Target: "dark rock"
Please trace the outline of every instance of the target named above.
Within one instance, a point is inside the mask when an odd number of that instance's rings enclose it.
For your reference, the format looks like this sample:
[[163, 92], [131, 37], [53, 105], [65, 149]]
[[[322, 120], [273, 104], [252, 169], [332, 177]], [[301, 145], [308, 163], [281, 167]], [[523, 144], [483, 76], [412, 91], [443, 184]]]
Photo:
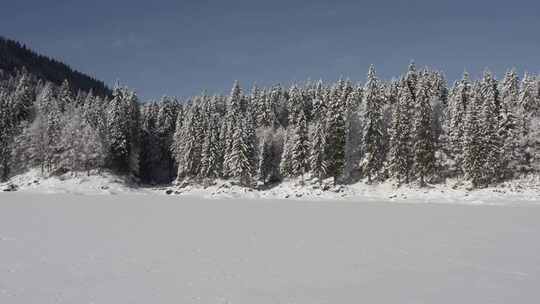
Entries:
[[18, 186], [17, 186], [13, 184], [9, 184], [2, 190], [5, 192], [13, 192], [18, 190]]

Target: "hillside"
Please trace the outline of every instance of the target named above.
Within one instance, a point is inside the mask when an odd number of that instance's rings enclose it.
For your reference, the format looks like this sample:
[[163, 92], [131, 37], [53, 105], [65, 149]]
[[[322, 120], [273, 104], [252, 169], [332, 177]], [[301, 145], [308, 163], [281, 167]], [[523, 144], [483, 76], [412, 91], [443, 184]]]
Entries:
[[92, 90], [94, 94], [103, 96], [110, 95], [111, 91], [103, 82], [73, 69], [67, 65], [54, 59], [38, 54], [19, 42], [5, 38], [0, 36], [0, 69], [11, 75], [24, 67], [32, 74], [41, 79], [49, 81], [57, 85], [61, 84], [63, 80], [68, 79], [74, 92], [79, 90], [86, 91]]

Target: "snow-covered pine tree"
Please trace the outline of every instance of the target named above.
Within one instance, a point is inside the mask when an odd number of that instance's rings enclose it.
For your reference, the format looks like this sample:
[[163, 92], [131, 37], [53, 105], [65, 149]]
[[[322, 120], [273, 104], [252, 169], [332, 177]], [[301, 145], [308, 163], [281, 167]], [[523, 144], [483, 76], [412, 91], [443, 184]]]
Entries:
[[315, 124], [311, 135], [311, 139], [310, 166], [312, 174], [319, 182], [321, 184], [323, 180], [327, 175], [327, 161], [326, 157], [327, 153], [324, 151], [327, 149], [327, 145], [326, 140], [328, 137], [325, 120], [319, 119], [315, 120]]
[[490, 72], [486, 71], [482, 80], [480, 87], [482, 98], [482, 109], [480, 113], [480, 120], [481, 128], [483, 162], [482, 177], [483, 183], [487, 184], [498, 181], [501, 177], [501, 163], [502, 143], [499, 136], [499, 124], [500, 106], [499, 95], [496, 81], [493, 77]]
[[326, 114], [325, 104], [324, 106], [325, 95], [327, 93], [323, 85], [323, 84], [322, 80], [319, 80], [315, 86], [313, 90], [312, 113], [312, 120], [315, 121], [325, 116], [323, 115]]
[[523, 157], [520, 153], [519, 146], [521, 135], [519, 129], [519, 123], [516, 110], [518, 110], [519, 102], [519, 80], [514, 69], [506, 72], [505, 76], [501, 84], [500, 90], [501, 96], [501, 107], [499, 129], [499, 135], [503, 146], [501, 158], [501, 173], [503, 178], [511, 178], [515, 172], [518, 171], [519, 164]]
[[409, 63], [407, 74], [406, 72], [405, 80], [408, 87], [412, 96], [413, 100], [416, 100], [417, 88], [419, 77], [414, 60], [411, 60], [410, 65]]
[[519, 100], [518, 112], [519, 126], [521, 134], [520, 154], [523, 158], [522, 166], [523, 171], [532, 171], [535, 165], [535, 160], [537, 160], [539, 151], [537, 134], [538, 122], [537, 120], [540, 102], [537, 98], [537, 83], [535, 77], [527, 73], [526, 73], [522, 81]]
[[113, 99], [109, 102], [107, 110], [108, 138], [109, 143], [111, 167], [122, 173], [129, 173], [137, 175], [139, 173], [140, 131], [140, 117], [137, 98], [134, 92], [130, 91], [126, 88], [116, 87], [113, 91]]
[[350, 92], [350, 86], [346, 85], [341, 79], [332, 89], [330, 94], [330, 98], [326, 112], [325, 118], [327, 134], [328, 136], [326, 140], [327, 146], [326, 152], [327, 168], [327, 173], [334, 178], [335, 184], [341, 176], [343, 172], [345, 157], [346, 131], [345, 119], [346, 101]]
[[178, 100], [168, 97], [163, 97], [159, 103], [156, 119], [156, 129], [159, 140], [159, 152], [158, 157], [160, 158], [159, 165], [159, 176], [155, 177], [161, 182], [169, 182], [175, 178], [177, 170], [174, 159], [170, 148], [173, 141], [173, 136], [176, 130], [176, 120], [179, 109]]
[[177, 181], [181, 181], [183, 179], [196, 177], [199, 173], [199, 169], [201, 161], [201, 156], [202, 144], [201, 140], [204, 136], [202, 126], [203, 122], [202, 121], [201, 109], [198, 98], [190, 105], [185, 117], [185, 120], [175, 139], [176, 151], [175, 158], [178, 164], [178, 170]]
[[239, 127], [240, 121], [242, 118], [242, 105], [243, 95], [238, 81], [235, 81], [228, 100], [226, 112], [220, 132], [221, 132], [220, 137], [223, 143], [224, 158], [223, 167], [223, 174], [225, 178], [231, 176], [231, 166], [230, 168], [232, 153], [232, 148], [235, 130]]
[[0, 181], [6, 180], [9, 176], [10, 172], [11, 150], [12, 142], [14, 134], [15, 116], [13, 105], [11, 99], [6, 92], [0, 91]]
[[280, 163], [280, 169], [282, 176], [296, 176], [293, 166], [293, 150], [296, 144], [297, 138], [295, 132], [300, 115], [304, 115], [304, 105], [301, 93], [297, 86], [293, 85], [289, 90], [288, 109], [288, 117], [287, 121], [288, 125], [286, 132], [281, 162]]
[[480, 114], [483, 102], [480, 84], [476, 82], [473, 87], [473, 92], [470, 101], [467, 106], [467, 112], [465, 118], [464, 124], [463, 149], [463, 170], [466, 179], [472, 183], [472, 187], [475, 188], [481, 185], [482, 181], [482, 173], [484, 157], [482, 149], [482, 134], [480, 118]]
[[362, 157], [361, 166], [363, 175], [367, 177], [369, 183], [371, 183], [373, 178], [378, 174], [383, 164], [384, 157], [382, 144], [384, 135], [382, 115], [382, 105], [383, 101], [380, 92], [379, 86], [374, 67], [370, 66], [368, 73], [367, 81], [365, 85], [363, 97], [364, 110], [363, 117], [364, 126], [362, 136]]
[[462, 79], [458, 84], [453, 93], [450, 100], [450, 112], [449, 110], [450, 118], [448, 140], [448, 149], [450, 156], [454, 161], [454, 165], [451, 166], [450, 170], [455, 172], [454, 176], [461, 174], [463, 165], [462, 166], [464, 155], [464, 146], [463, 148], [465, 129], [465, 119], [468, 105], [472, 102], [472, 91], [468, 73], [465, 72]]
[[59, 105], [53, 94], [53, 89], [51, 84], [44, 87], [38, 98], [38, 115], [42, 116], [45, 123], [45, 155], [44, 153], [45, 160], [43, 169], [50, 171], [55, 170], [59, 160], [59, 156], [62, 148], [60, 143], [62, 126], [63, 121]]
[[255, 133], [253, 124], [250, 117], [245, 117], [239, 121], [238, 126], [234, 129], [229, 168], [230, 168], [230, 176], [238, 180], [241, 185], [247, 187], [252, 187], [256, 172], [257, 158], [257, 146]]
[[413, 150], [414, 154], [414, 172], [419, 181], [420, 186], [425, 186], [427, 178], [432, 174], [435, 167], [435, 143], [432, 130], [432, 114], [430, 88], [429, 80], [425, 74], [419, 80], [417, 84], [417, 92], [414, 110], [413, 123], [413, 132], [414, 146]]
[[22, 72], [18, 78], [17, 85], [12, 100], [14, 108], [15, 113], [14, 113], [16, 122], [20, 122], [31, 118], [34, 102], [36, 99], [36, 95], [35, 93], [36, 85], [31, 77], [24, 68]]
[[358, 86], [348, 95], [346, 103], [345, 120], [345, 158], [343, 171], [344, 175], [343, 177], [345, 181], [351, 181], [351, 179], [357, 175], [358, 165], [360, 161], [360, 153], [362, 125], [360, 115], [360, 110], [362, 98], [362, 87]]
[[202, 179], [214, 179], [222, 175], [222, 166], [223, 162], [222, 155], [222, 142], [220, 138], [220, 128], [221, 130], [219, 115], [216, 108], [217, 99], [215, 97], [208, 101], [208, 105], [205, 109], [204, 118], [205, 122], [204, 123], [205, 127], [204, 138], [202, 145], [201, 165], [199, 175]]
[[309, 150], [310, 150], [308, 134], [307, 124], [307, 120], [303, 110], [301, 110], [296, 120], [296, 121], [292, 135], [292, 144], [290, 148], [291, 159], [290, 162], [291, 172], [293, 176], [301, 176], [303, 181], [304, 176], [309, 170]]
[[397, 180], [398, 185], [409, 182], [411, 174], [411, 169], [413, 157], [412, 152], [412, 116], [413, 112], [412, 109], [414, 102], [410, 90], [403, 78], [398, 87], [398, 100], [393, 112], [392, 123], [389, 131], [390, 139], [390, 148], [387, 162], [389, 175], [393, 178]]
[[57, 100], [60, 111], [63, 112], [67, 109], [68, 106], [74, 103], [74, 98], [72, 94], [70, 85], [68, 80], [66, 78], [58, 89], [57, 96]]

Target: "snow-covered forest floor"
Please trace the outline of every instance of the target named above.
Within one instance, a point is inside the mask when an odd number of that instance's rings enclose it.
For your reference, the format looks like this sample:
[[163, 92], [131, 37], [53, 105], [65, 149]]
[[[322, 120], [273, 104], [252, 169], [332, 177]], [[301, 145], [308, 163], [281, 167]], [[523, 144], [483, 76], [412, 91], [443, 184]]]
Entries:
[[251, 189], [240, 186], [231, 181], [217, 180], [208, 185], [204, 186], [199, 183], [188, 183], [181, 185], [156, 187], [146, 186], [139, 186], [134, 180], [115, 175], [107, 171], [99, 173], [95, 171], [89, 175], [85, 173], [69, 173], [59, 176], [44, 177], [39, 170], [35, 169], [24, 174], [16, 176], [4, 183], [0, 183], [0, 190], [15, 190], [21, 192], [47, 193], [86, 194], [150, 194], [180, 196], [191, 196], [215, 199], [260, 199], [319, 200], [344, 200], [361, 202], [384, 201], [422, 203], [496, 204], [531, 203], [540, 203], [540, 178], [532, 176], [502, 183], [498, 185], [482, 189], [469, 190], [467, 184], [454, 180], [449, 180], [444, 184], [436, 184], [421, 188], [414, 185], [408, 185], [397, 187], [389, 181], [382, 183], [367, 184], [364, 180], [351, 185], [333, 185], [332, 179], [325, 180], [322, 185], [309, 179], [288, 179], [278, 184], [261, 189]]
[[[447, 204], [397, 204], [372, 198], [370, 202], [320, 200], [316, 201], [244, 199], [212, 200], [191, 196], [137, 195], [147, 190], [128, 191], [118, 185], [110, 185], [109, 193], [131, 192], [118, 195], [98, 195], [52, 194], [32, 193], [30, 188], [11, 193], [0, 193], [0, 303], [20, 304], [37, 303], [142, 303], [307, 303], [439, 303], [538, 303], [540, 278], [540, 206], [528, 204], [494, 206]], [[70, 181], [54, 189], [60, 193], [76, 182]], [[87, 181], [87, 189], [100, 186], [101, 182]]]

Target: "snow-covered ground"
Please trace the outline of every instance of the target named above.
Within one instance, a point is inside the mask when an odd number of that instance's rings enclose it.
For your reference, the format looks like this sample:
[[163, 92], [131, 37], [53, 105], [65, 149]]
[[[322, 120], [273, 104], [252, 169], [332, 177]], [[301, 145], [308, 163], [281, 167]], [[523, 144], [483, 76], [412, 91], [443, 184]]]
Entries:
[[540, 177], [530, 177], [503, 183], [497, 186], [469, 191], [466, 185], [454, 180], [448, 180], [446, 184], [438, 184], [423, 188], [418, 188], [413, 185], [396, 188], [391, 182], [369, 185], [362, 181], [351, 185], [333, 185], [330, 178], [321, 186], [315, 182], [307, 180], [301, 183], [299, 179], [285, 181], [275, 186], [262, 190], [258, 190], [245, 188], [228, 181], [219, 180], [208, 186], [202, 186], [196, 183], [187, 183], [181, 186], [151, 187], [140, 187], [132, 180], [106, 172], [95, 173], [89, 176], [85, 173], [67, 173], [61, 176], [43, 177], [38, 170], [32, 170], [24, 174], [16, 176], [6, 183], [0, 183], [0, 191], [14, 188], [17, 192], [38, 193], [58, 193], [88, 195], [103, 194], [145, 194], [183, 196], [217, 199], [281, 199], [309, 201], [326, 201], [331, 200], [385, 202], [466, 204], [475, 205], [487, 204], [491, 205], [540, 204]]
[[366, 303], [538, 303], [540, 299], [540, 205], [526, 203], [501, 205], [411, 204], [368, 202], [364, 200], [318, 201], [239, 199], [210, 200], [184, 195], [141, 195], [135, 194], [107, 195], [44, 194], [39, 192], [20, 191], [12, 193], [0, 193], [0, 303], [20, 304], [76, 303]]

